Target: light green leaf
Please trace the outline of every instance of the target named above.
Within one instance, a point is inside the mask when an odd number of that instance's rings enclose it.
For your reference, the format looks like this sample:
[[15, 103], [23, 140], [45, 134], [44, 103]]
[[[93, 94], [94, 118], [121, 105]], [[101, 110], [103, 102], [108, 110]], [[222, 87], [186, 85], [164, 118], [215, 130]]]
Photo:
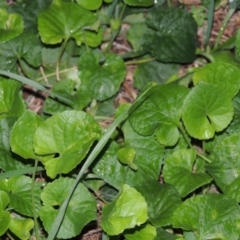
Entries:
[[0, 190], [0, 211], [5, 210], [5, 209], [9, 203], [10, 200], [8, 194], [4, 191]]
[[[93, 14], [93, 13], [83, 8], [75, 3], [69, 2], [65, 2], [61, 0], [56, 0], [46, 9], [39, 13], [38, 20], [38, 25], [39, 33], [43, 42], [49, 44], [56, 44], [62, 42], [63, 39], [67, 39], [74, 38], [79, 46], [84, 40], [84, 28], [88, 28], [90, 30], [92, 25], [97, 22], [97, 18]], [[71, 17], [69, 17], [69, 13], [71, 13]], [[87, 40], [87, 44], [91, 46], [89, 43]]]
[[100, 56], [96, 56], [93, 52], [88, 52], [83, 54], [80, 58], [79, 63], [79, 67], [80, 69], [79, 74], [80, 78], [84, 85], [88, 88], [91, 93], [97, 100], [102, 101], [107, 99], [113, 96], [119, 90], [120, 86], [124, 79], [126, 72], [126, 68], [123, 60], [118, 56], [112, 53], [106, 55], [103, 63], [101, 64], [99, 63], [100, 59]]
[[209, 139], [214, 136], [215, 132], [219, 132], [226, 128], [230, 123], [233, 117], [233, 105], [229, 97], [224, 90], [216, 85], [203, 82], [199, 82], [191, 91], [186, 98], [184, 102], [183, 111], [183, 120], [187, 131], [192, 137], [200, 139]]
[[43, 121], [38, 115], [33, 112], [29, 110], [26, 110], [24, 114], [20, 117], [14, 125], [11, 136], [10, 141], [12, 151], [16, 153], [26, 159], [30, 158], [35, 159], [36, 155], [33, 149], [33, 136], [36, 130], [40, 125]]
[[11, 222], [10, 223], [9, 228], [18, 238], [22, 240], [26, 240], [30, 239], [30, 231], [33, 229], [34, 225], [34, 221], [31, 219], [21, 219], [11, 218]]
[[214, 63], [208, 64], [207, 65], [201, 68], [195, 70], [194, 74], [193, 75], [193, 80], [194, 84], [196, 84], [201, 81], [213, 84], [215, 84], [225, 92], [225, 95], [229, 96], [229, 98], [233, 98], [237, 93], [239, 91], [240, 85], [240, 70], [234, 66], [228, 63], [218, 62]]
[[[60, 228], [56, 238], [62, 239], [71, 238], [79, 234], [85, 225], [89, 222], [97, 218], [96, 210], [96, 202], [94, 198], [83, 184], [80, 183], [76, 188], [71, 198], [69, 203]], [[46, 231], [50, 231], [51, 227], [54, 222], [55, 218], [58, 213], [59, 209], [67, 196], [71, 188], [74, 183], [74, 179], [66, 178], [60, 178], [48, 184], [44, 189], [41, 195], [41, 198], [43, 202], [43, 206], [40, 213], [40, 217], [46, 230]]]
[[121, 148], [117, 153], [118, 158], [120, 161], [121, 162], [124, 164], [128, 164], [128, 165], [132, 164], [136, 155], [136, 151], [132, 148]]
[[13, 125], [17, 119], [18, 118], [5, 118], [1, 120], [0, 121], [0, 168], [5, 171], [7, 172], [20, 169], [26, 168], [26, 164], [23, 164], [20, 157], [12, 153], [10, 149], [10, 138]]
[[11, 80], [7, 80], [0, 78], [0, 93], [1, 91], [0, 98], [0, 119], [2, 119], [8, 117], [19, 117], [22, 115], [26, 108], [25, 104], [22, 98], [20, 90], [22, 86], [23, 85], [17, 82], [18, 81]]
[[175, 212], [173, 216], [172, 222], [174, 228], [181, 228], [185, 230], [190, 230], [194, 231], [197, 236], [197, 239], [201, 239], [205, 240], [210, 239], [226, 239], [237, 240], [240, 233], [240, 210], [238, 204], [232, 199], [227, 198], [223, 195], [217, 194], [213, 194], [209, 195], [196, 196], [188, 199], [179, 206]]
[[151, 6], [154, 4], [154, 0], [124, 0], [125, 4], [132, 6], [146, 7]]
[[145, 33], [144, 38], [145, 42], [144, 44], [144, 48], [160, 61], [167, 62], [176, 62], [180, 63], [191, 62], [197, 58], [195, 54], [197, 41], [197, 25], [191, 14], [185, 10], [180, 8], [169, 8], [158, 6], [153, 8], [150, 12], [147, 17], [146, 23], [149, 28]]
[[101, 129], [99, 125], [92, 116], [84, 112], [71, 110], [73, 111], [65, 111], [61, 113], [57, 114], [50, 118], [45, 121], [36, 131], [34, 135], [34, 148], [35, 152], [39, 155], [46, 155], [55, 154], [55, 157], [44, 161], [43, 162], [47, 171], [47, 175], [52, 178], [55, 178], [56, 175], [62, 173], [68, 173], [78, 165], [85, 157], [88, 152], [94, 141], [100, 138], [101, 134]]
[[177, 73], [179, 69], [179, 65], [175, 64], [166, 63], [162, 63], [157, 61], [152, 61], [150, 62], [137, 65], [137, 67], [134, 73], [134, 83], [135, 87], [141, 90], [145, 87], [148, 82], [155, 82], [159, 84], [163, 84], [164, 83], [173, 75]]
[[133, 228], [137, 225], [138, 226], [146, 222], [148, 217], [147, 212], [147, 204], [144, 199], [142, 195], [133, 188], [127, 185], [123, 185], [121, 195], [111, 203], [104, 206], [102, 213], [102, 218], [100, 224], [104, 231], [111, 235], [117, 235], [121, 233], [126, 229]]
[[240, 201], [240, 177], [237, 178], [228, 185], [225, 188], [224, 193], [229, 197], [235, 200], [239, 203]]
[[156, 228], [153, 226], [149, 224], [145, 224], [147, 225], [139, 226], [141, 227], [134, 229], [136, 230], [132, 230], [126, 231], [129, 233], [124, 234], [124, 235], [127, 240], [154, 240], [157, 234]]
[[0, 43], [3, 42], [5, 42], [13, 38], [14, 38], [23, 32], [23, 28], [24, 28], [23, 24], [23, 20], [21, 16], [17, 14], [11, 13], [13, 14], [9, 14], [5, 9], [1, 9], [0, 7], [0, 17], [1, 15], [0, 22]]
[[90, 0], [92, 1], [86, 0], [77, 0], [77, 3], [84, 8], [91, 10], [97, 10], [102, 4], [102, 0]]
[[[194, 166], [196, 159], [196, 154], [195, 150], [189, 149], [181, 149], [176, 151], [168, 157], [165, 161], [163, 172], [164, 180], [168, 183], [173, 185], [178, 191], [182, 197], [184, 197], [199, 187], [208, 183], [212, 181], [211, 177], [205, 173], [201, 172], [193, 172]], [[198, 161], [203, 161], [202, 159]]]
[[210, 156], [210, 159], [212, 159], [212, 162], [206, 165], [206, 168], [209, 173], [217, 184], [223, 191], [226, 190], [227, 186], [230, 184], [239, 177], [240, 177], [240, 163], [238, 159], [240, 158], [240, 153], [239, 149], [240, 143], [240, 134], [239, 132], [225, 138], [215, 147], [213, 152]]
[[147, 203], [148, 207], [149, 220], [153, 225], [158, 227], [162, 226], [166, 226], [171, 224], [171, 221], [172, 215], [181, 202], [181, 198], [179, 194], [175, 188], [169, 184], [165, 184], [161, 185], [156, 180], [152, 180], [144, 183], [143, 185], [134, 187], [144, 196], [144, 197]]
[[155, 87], [151, 95], [130, 117], [130, 123], [134, 130], [139, 134], [146, 136], [152, 135], [154, 133], [160, 143], [167, 146], [172, 146], [176, 144], [179, 138], [179, 133], [178, 128], [180, 120], [183, 102], [188, 93], [188, 89], [182, 86], [170, 85], [161, 85]]
[[10, 213], [8, 211], [4, 211], [0, 210], [0, 236], [1, 236], [6, 232], [9, 227], [11, 219]]
[[108, 149], [94, 167], [93, 169], [94, 173], [104, 179], [108, 183], [118, 189], [125, 183], [132, 186], [141, 185], [147, 181], [152, 179], [157, 180], [159, 176], [159, 173], [161, 168], [164, 149], [157, 141], [154, 136], [146, 137], [139, 135], [133, 130], [128, 122], [124, 124], [123, 130], [125, 139], [124, 147], [131, 148], [135, 150], [136, 154], [134, 161], [138, 168], [137, 171], [133, 171], [132, 169], [127, 166], [120, 163], [117, 157], [116, 153], [121, 147], [114, 142], [112, 142]]
[[10, 207], [14, 209], [16, 211], [24, 215], [28, 216], [33, 217], [33, 208], [34, 207], [37, 213], [38, 213], [40, 208], [41, 208], [40, 197], [41, 189], [39, 185], [35, 184], [34, 185], [34, 197], [35, 205], [33, 206], [32, 201], [32, 182], [31, 184], [32, 179], [29, 177], [23, 175], [21, 176], [13, 177], [8, 180], [8, 186], [10, 201]]

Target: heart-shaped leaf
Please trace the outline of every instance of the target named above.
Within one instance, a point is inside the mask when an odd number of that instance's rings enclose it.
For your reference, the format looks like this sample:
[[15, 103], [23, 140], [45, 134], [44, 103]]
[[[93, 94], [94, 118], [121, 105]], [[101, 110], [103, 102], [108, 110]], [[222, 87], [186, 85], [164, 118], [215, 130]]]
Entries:
[[229, 98], [233, 98], [237, 93], [239, 91], [240, 85], [240, 70], [234, 66], [227, 63], [220, 62], [216, 62], [216, 63], [207, 64], [207, 65], [199, 69], [198, 69], [194, 72], [193, 79], [194, 84], [196, 84], [201, 81], [213, 84], [215, 84], [221, 88], [225, 91], [225, 95], [229, 96]]
[[[57, 235], [57, 238], [62, 239], [71, 238], [79, 234], [85, 225], [89, 222], [96, 219], [97, 217], [96, 201], [92, 195], [84, 185], [80, 183], [76, 188], [71, 198], [65, 213], [64, 216], [63, 221]], [[68, 195], [71, 190], [74, 183], [74, 179], [66, 178], [60, 178], [48, 184], [44, 189], [41, 195], [41, 198], [43, 202], [43, 206], [40, 213], [40, 217], [46, 230], [49, 231], [53, 224], [58, 213], [59, 209]]]
[[163, 174], [165, 182], [172, 184], [178, 191], [180, 193], [181, 197], [184, 197], [190, 193], [194, 190], [203, 185], [208, 183], [212, 180], [210, 176], [205, 173], [201, 172], [193, 172], [193, 166], [196, 160], [196, 152], [193, 150], [185, 149], [181, 149], [176, 151], [168, 157], [165, 161], [164, 169], [163, 170]]
[[50, 118], [40, 125], [36, 131], [34, 135], [34, 148], [35, 152], [39, 155], [46, 155], [55, 154], [55, 157], [50, 159], [42, 160], [46, 168], [49, 177], [54, 178], [57, 174], [62, 173], [67, 173], [76, 167], [85, 157], [94, 141], [100, 138], [101, 134], [101, 129], [99, 125], [92, 116], [84, 112], [71, 110], [73, 111], [65, 111]]
[[[49, 44], [56, 44], [62, 42], [63, 39], [67, 39], [74, 38], [79, 46], [84, 40], [84, 28], [95, 30], [96, 26], [92, 26], [98, 21], [95, 15], [91, 12], [83, 8], [79, 5], [75, 3], [67, 2], [60, 0], [56, 0], [46, 9], [39, 13], [38, 20], [38, 27], [39, 33], [43, 42]], [[86, 37], [87, 44], [90, 45], [89, 43]], [[71, 17], [69, 17], [69, 13], [71, 13]]]
[[145, 43], [144, 44], [144, 48], [160, 61], [167, 62], [179, 62], [177, 63], [192, 62], [196, 57], [195, 53], [197, 41], [197, 25], [193, 17], [186, 10], [179, 8], [165, 8], [161, 6], [157, 6], [148, 14], [146, 22], [149, 28], [146, 32], [144, 36]]
[[209, 84], [204, 82], [199, 82], [191, 91], [186, 98], [184, 102], [183, 111], [183, 120], [187, 131], [192, 137], [200, 139], [209, 139], [213, 137], [215, 133], [221, 131], [227, 127], [230, 123], [233, 117], [233, 105], [231, 99], [225, 92], [223, 89], [213, 84]]
[[80, 72], [79, 70], [79, 75], [84, 84], [89, 90], [92, 94], [93, 97], [100, 101], [106, 100], [114, 95], [118, 91], [120, 86], [124, 79], [126, 73], [126, 69], [125, 65], [123, 61], [120, 57], [115, 54], [111, 53], [105, 56], [105, 61], [100, 65], [100, 56], [96, 56], [93, 52], [86, 52], [80, 57], [79, 64]]
[[182, 86], [168, 85], [161, 85], [154, 88], [152, 93], [150, 97], [130, 116], [130, 123], [134, 130], [139, 134], [146, 136], [152, 135], [154, 133], [160, 143], [167, 146], [171, 146], [175, 145], [179, 138], [179, 133], [178, 128], [180, 120], [183, 102], [188, 93], [188, 89]]
[[191, 230], [195, 232], [197, 239], [232, 239], [237, 240], [239, 236], [240, 232], [239, 224], [240, 220], [240, 210], [238, 204], [232, 199], [227, 198], [223, 195], [217, 194], [213, 194], [209, 195], [205, 195], [192, 197], [181, 204], [174, 213], [172, 220], [173, 228], [181, 228], [185, 230]]
[[[121, 233], [126, 229], [133, 228], [137, 225], [138, 226], [146, 222], [148, 217], [147, 212], [147, 204], [143, 196], [133, 188], [127, 185], [123, 185], [121, 195], [120, 193], [119, 197], [109, 204], [105, 205], [102, 212], [102, 218], [100, 223], [102, 228], [106, 232], [110, 235], [117, 235]], [[141, 209], [141, 211], [138, 210]]]
[[0, 17], [1, 15], [0, 22], [0, 43], [3, 42], [5, 42], [13, 38], [14, 38], [23, 32], [24, 25], [23, 24], [23, 20], [21, 16], [17, 14], [13, 13], [9, 14], [5, 9], [1, 9], [0, 7]]

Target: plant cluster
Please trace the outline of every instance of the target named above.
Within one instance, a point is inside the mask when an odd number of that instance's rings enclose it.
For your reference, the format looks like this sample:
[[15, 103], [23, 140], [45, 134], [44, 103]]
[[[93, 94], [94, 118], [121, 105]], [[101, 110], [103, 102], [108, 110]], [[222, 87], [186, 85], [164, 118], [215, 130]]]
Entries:
[[[168, 0], [75, 0], [19, 0], [12, 5], [0, 0], [0, 170], [0, 236], [10, 239], [70, 239], [84, 232], [84, 226], [95, 227], [96, 223], [102, 228], [101, 239], [108, 240], [118, 239], [137, 240], [192, 240], [225, 239], [238, 240], [240, 235], [240, 81], [240, 31], [221, 45], [220, 40], [228, 21], [240, 5], [240, 1], [228, 1], [229, 10], [213, 47], [209, 42], [214, 10], [223, 5], [222, 1], [204, 1], [199, 9], [193, 7], [190, 11], [184, 5]], [[135, 102], [121, 105], [116, 109], [114, 101], [126, 76], [127, 65], [135, 65], [134, 86], [141, 92]], [[34, 91], [44, 92], [46, 97], [42, 110], [39, 114], [27, 108], [28, 99], [23, 99], [22, 90], [25, 85], [31, 86]], [[128, 41], [132, 48], [122, 54], [112, 51], [113, 44], [119, 36]], [[181, 65], [196, 61], [199, 68], [190, 68], [182, 78], [177, 75]], [[206, 27], [204, 45], [200, 50], [197, 35], [198, 25]], [[112, 125], [105, 129], [98, 123], [104, 120], [112, 121]], [[127, 31], [122, 28], [123, 24], [128, 26]]]

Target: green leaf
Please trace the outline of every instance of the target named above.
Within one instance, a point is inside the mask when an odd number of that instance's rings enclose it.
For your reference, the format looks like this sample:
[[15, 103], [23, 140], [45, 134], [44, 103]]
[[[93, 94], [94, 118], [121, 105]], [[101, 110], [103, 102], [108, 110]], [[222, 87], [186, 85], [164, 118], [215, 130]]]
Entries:
[[[79, 46], [84, 40], [84, 35], [83, 33], [85, 28], [91, 29], [91, 27], [97, 20], [93, 13], [83, 8], [75, 3], [64, 2], [60, 0], [56, 0], [46, 9], [39, 13], [38, 20], [38, 27], [39, 33], [43, 42], [49, 44], [56, 44], [62, 42], [63, 39], [67, 39], [74, 38]], [[69, 17], [69, 13], [71, 13], [71, 17]], [[87, 40], [87, 44], [90, 45], [88, 41]]]
[[160, 61], [167, 62], [174, 62], [183, 63], [190, 62], [194, 61], [196, 57], [195, 53], [196, 49], [197, 38], [197, 25], [192, 15], [185, 10], [180, 8], [165, 8], [161, 6], [153, 8], [150, 12], [147, 17], [146, 22], [149, 28], [146, 32], [144, 36], [145, 43], [144, 44], [144, 48]]
[[124, 0], [124, 3], [128, 5], [133, 6], [145, 7], [152, 6], [154, 4], [154, 0]]
[[52, 178], [55, 178], [56, 175], [62, 173], [68, 173], [78, 165], [85, 157], [88, 152], [94, 141], [100, 138], [101, 134], [101, 128], [92, 116], [80, 111], [75, 111], [65, 111], [50, 118], [45, 121], [36, 131], [34, 135], [34, 148], [35, 152], [39, 155], [46, 155], [55, 154], [55, 157], [47, 160], [43, 162], [47, 171], [47, 175]]
[[11, 219], [10, 213], [8, 211], [4, 211], [0, 210], [0, 236], [1, 236], [6, 232], [9, 227]]
[[96, 164], [93, 169], [94, 173], [104, 179], [108, 183], [118, 189], [125, 183], [132, 186], [140, 185], [147, 181], [153, 179], [157, 181], [161, 167], [164, 149], [156, 140], [154, 136], [146, 137], [139, 135], [133, 130], [128, 122], [124, 124], [123, 130], [125, 138], [125, 142], [124, 147], [131, 148], [135, 150], [136, 154], [134, 161], [138, 168], [137, 171], [133, 171], [132, 169], [125, 165], [121, 164], [118, 160], [116, 152], [120, 149], [120, 146], [113, 142], [111, 144], [100, 160]]
[[[196, 154], [195, 150], [189, 149], [181, 149], [176, 151], [172, 154], [166, 159], [163, 171], [164, 181], [168, 183], [173, 185], [178, 191], [183, 198], [199, 187], [208, 183], [212, 181], [211, 177], [205, 173], [201, 172], [197, 172], [194, 169], [194, 164], [196, 160]], [[202, 159], [198, 161], [203, 161]]]
[[8, 205], [10, 200], [8, 194], [4, 191], [0, 190], [0, 211], [4, 210], [7, 206]]
[[102, 218], [100, 224], [104, 231], [111, 235], [117, 235], [121, 233], [126, 229], [133, 228], [137, 225], [138, 226], [146, 222], [148, 217], [147, 212], [147, 204], [144, 199], [142, 195], [133, 188], [127, 185], [123, 185], [121, 195], [111, 203], [104, 206], [102, 213]]
[[35, 159], [36, 155], [33, 149], [33, 136], [36, 130], [40, 125], [43, 121], [38, 115], [33, 112], [29, 110], [26, 110], [24, 114], [20, 117], [14, 125], [11, 136], [10, 141], [12, 151], [16, 153], [26, 159], [30, 158]]
[[[20, 65], [22, 66], [22, 60], [26, 61], [25, 64], [27, 63], [35, 68], [40, 66], [42, 62], [41, 49], [40, 43], [39, 39], [37, 35], [32, 33], [27, 33], [25, 32], [23, 33], [17, 37], [5, 43], [0, 44], [1, 52], [1, 56], [5, 57], [6, 60], [10, 61], [14, 61], [15, 65], [17, 61], [20, 61]], [[9, 71], [9, 64], [5, 64], [5, 67], [2, 67], [1, 69]]]
[[228, 185], [225, 188], [224, 192], [226, 195], [227, 196], [237, 201], [238, 202], [240, 202], [240, 177], [237, 178]]
[[0, 78], [0, 93], [1, 91], [0, 98], [0, 119], [2, 119], [8, 117], [18, 117], [22, 115], [25, 110], [26, 107], [21, 95], [20, 88], [21, 90], [22, 85], [16, 81], [12, 80], [6, 80], [2, 78]]
[[157, 238], [155, 239], [160, 240], [176, 240], [176, 239], [180, 240], [180, 238], [178, 238], [174, 235], [165, 230], [161, 228], [157, 228]]
[[156, 61], [151, 61], [151, 62], [140, 64], [137, 67], [134, 73], [134, 86], [139, 89], [141, 90], [145, 87], [148, 82], [155, 82], [159, 84], [163, 84], [164, 83], [173, 75], [177, 73], [179, 69], [179, 65], [175, 64], [169, 64], [163, 63]]
[[174, 187], [169, 184], [165, 184], [161, 185], [156, 180], [152, 180], [144, 183], [143, 185], [134, 187], [144, 196], [148, 206], [148, 210], [149, 220], [153, 225], [158, 227], [162, 226], [166, 226], [171, 224], [171, 221], [172, 215], [181, 202], [181, 199], [179, 194]]
[[5, 42], [13, 38], [14, 38], [23, 32], [23, 28], [24, 28], [23, 24], [23, 20], [21, 16], [17, 14], [9, 14], [5, 9], [1, 9], [0, 7], [0, 17], [1, 15], [0, 24], [0, 43], [3, 42]]
[[11, 222], [10, 223], [9, 228], [18, 238], [22, 240], [26, 240], [30, 239], [31, 234], [30, 233], [34, 226], [34, 221], [31, 219], [21, 219], [11, 218]]
[[84, 8], [91, 10], [97, 10], [102, 4], [102, 0], [90, 0], [92, 1], [86, 0], [77, 0], [77, 3]]
[[240, 163], [238, 160], [240, 157], [239, 145], [240, 143], [240, 133], [236, 133], [226, 138], [225, 138], [215, 147], [213, 152], [211, 156], [210, 154], [210, 159], [212, 159], [212, 162], [206, 165], [206, 168], [209, 173], [213, 178], [216, 183], [222, 190], [226, 190], [227, 186], [235, 180], [240, 176]]
[[216, 85], [203, 82], [199, 82], [191, 91], [186, 98], [184, 102], [183, 111], [183, 119], [187, 132], [193, 137], [199, 139], [209, 139], [214, 136], [215, 132], [219, 132], [226, 128], [230, 123], [233, 117], [233, 108], [231, 100], [224, 90]]
[[91, 93], [97, 100], [102, 101], [107, 99], [113, 96], [119, 90], [120, 86], [124, 79], [126, 72], [126, 68], [124, 62], [120, 57], [115, 54], [111, 53], [107, 54], [103, 63], [99, 64], [100, 56], [96, 56], [93, 52], [86, 52], [80, 57], [79, 64], [80, 70], [79, 75], [84, 85], [88, 88]]
[[22, 175], [23, 176], [18, 176], [10, 178], [8, 181], [8, 188], [10, 200], [10, 207], [14, 209], [16, 211], [24, 215], [28, 216], [33, 217], [33, 208], [34, 206], [36, 212], [38, 213], [41, 207], [40, 201], [40, 197], [41, 189], [39, 185], [35, 184], [34, 185], [34, 198], [35, 204], [33, 207], [32, 202], [32, 182], [31, 184], [32, 179], [29, 177]]
[[[96, 202], [94, 198], [83, 184], [79, 183], [73, 194], [69, 203], [62, 222], [61, 226], [57, 235], [57, 238], [62, 239], [71, 238], [79, 234], [85, 225], [89, 222], [97, 218], [96, 210]], [[66, 178], [60, 178], [48, 184], [44, 189], [41, 195], [41, 198], [43, 202], [43, 206], [40, 212], [40, 217], [47, 232], [50, 230], [58, 213], [60, 207], [64, 201], [68, 194], [71, 188], [74, 183], [74, 179]]]
[[10, 151], [10, 138], [13, 125], [17, 119], [15, 118], [5, 118], [1, 120], [0, 121], [0, 168], [5, 171], [7, 172], [20, 169], [26, 168], [26, 165], [23, 164], [19, 156], [14, 154]]
[[213, 84], [215, 84], [220, 88], [225, 91], [225, 95], [229, 96], [229, 98], [233, 98], [238, 92], [240, 87], [240, 70], [234, 66], [227, 63], [219, 62], [208, 64], [200, 69], [196, 69], [193, 75], [193, 80], [194, 84], [196, 84], [201, 81]]
[[118, 152], [117, 154], [118, 158], [119, 159], [121, 163], [130, 165], [131, 164], [132, 164], [136, 155], [136, 151], [132, 148], [121, 148]]
[[179, 138], [179, 133], [178, 128], [180, 120], [181, 114], [181, 109], [185, 98], [188, 92], [188, 89], [182, 86], [168, 85], [161, 85], [155, 87], [150, 97], [130, 116], [130, 123], [134, 130], [139, 134], [146, 136], [152, 135], [154, 133], [160, 143], [167, 146], [172, 146], [176, 144]]
[[191, 230], [195, 232], [197, 236], [197, 239], [230, 239], [237, 240], [240, 233], [239, 225], [240, 219], [240, 210], [238, 204], [234, 200], [227, 198], [223, 195], [217, 194], [213, 194], [209, 195], [196, 196], [188, 199], [179, 206], [175, 212], [173, 216], [172, 223], [174, 228], [181, 228], [185, 230]]
[[125, 234], [124, 235], [127, 240], [146, 240], [146, 239], [150, 240], [154, 240], [157, 234], [156, 228], [153, 226], [149, 224], [145, 224], [147, 225], [140, 226], [140, 227], [133, 230], [130, 230]]

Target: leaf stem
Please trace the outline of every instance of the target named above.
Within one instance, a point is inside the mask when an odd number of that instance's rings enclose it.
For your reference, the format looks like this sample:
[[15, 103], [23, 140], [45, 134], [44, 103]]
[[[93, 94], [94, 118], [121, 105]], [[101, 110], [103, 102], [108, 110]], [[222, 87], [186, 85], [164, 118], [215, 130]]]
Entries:
[[214, 5], [215, 1], [214, 0], [210, 0], [212, 1], [209, 1], [208, 18], [207, 23], [208, 21], [207, 28], [207, 29], [204, 41], [204, 46], [206, 49], [206, 47], [209, 43], [210, 36], [212, 27], [214, 12]]
[[146, 58], [144, 59], [134, 60], [125, 62], [126, 65], [130, 65], [139, 64], [150, 62], [155, 60], [155, 58]]
[[34, 219], [35, 236], [37, 240], [40, 240], [39, 231], [38, 223], [37, 219], [37, 215], [35, 205], [35, 197], [34, 192], [35, 184], [35, 180], [38, 164], [38, 160], [35, 160], [35, 164], [34, 169], [32, 176], [31, 190], [32, 202], [33, 215]]
[[69, 39], [67, 38], [66, 38], [63, 43], [60, 49], [59, 55], [57, 60], [56, 67], [56, 75], [57, 81], [60, 81], [60, 76], [59, 71], [61, 59], [66, 47], [67, 43]]
[[53, 240], [55, 237], [59, 229], [69, 202], [78, 184], [85, 172], [98, 155], [102, 150], [108, 141], [118, 125], [122, 122], [127, 119], [127, 118], [142, 102], [148, 95], [151, 89], [152, 89], [152, 85], [144, 92], [141, 95], [130, 108], [131, 109], [126, 109], [113, 123], [108, 129], [95, 147], [83, 165], [77, 176], [73, 185], [68, 195], [65, 200], [61, 206], [52, 226], [51, 226], [47, 240]]
[[224, 19], [220, 28], [220, 30], [217, 37], [216, 42], [215, 40], [214, 51], [218, 46], [219, 44], [224, 31], [230, 19], [234, 13], [236, 9], [237, 8], [230, 8]]
[[184, 128], [183, 129], [183, 125], [180, 123], [178, 127], [183, 136], [184, 140], [185, 140], [189, 147], [189, 148], [193, 149], [193, 147], [190, 141], [189, 140]]
[[196, 152], [198, 156], [204, 160], [209, 163], [211, 162], [211, 160], [202, 154], [198, 152]]

